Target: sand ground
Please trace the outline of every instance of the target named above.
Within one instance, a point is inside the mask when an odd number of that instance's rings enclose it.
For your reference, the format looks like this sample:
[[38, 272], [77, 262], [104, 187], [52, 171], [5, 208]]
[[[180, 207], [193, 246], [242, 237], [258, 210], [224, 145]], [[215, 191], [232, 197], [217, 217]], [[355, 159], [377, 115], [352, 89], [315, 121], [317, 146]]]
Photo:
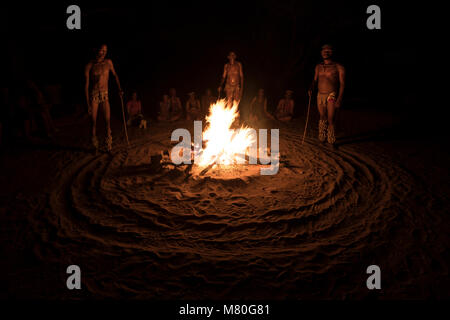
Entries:
[[[60, 132], [55, 143], [14, 147], [1, 155], [1, 277], [2, 297], [57, 299], [116, 298], [162, 299], [398, 299], [449, 298], [449, 183], [449, 155], [443, 138], [424, 135], [401, 117], [383, 111], [345, 109], [340, 112], [338, 123], [338, 149], [334, 150], [316, 140], [317, 114], [312, 113], [305, 145], [300, 144], [305, 123], [302, 117], [288, 124], [264, 123], [265, 128], [280, 128], [281, 168], [276, 176], [251, 175], [246, 178], [222, 179], [218, 177], [194, 178], [184, 171], [163, 169], [158, 163], [157, 155], [163, 150], [171, 150], [170, 134], [174, 128], [193, 128], [187, 121], [169, 124], [152, 122], [147, 130], [132, 128], [130, 134], [131, 146], [126, 148], [119, 119], [113, 123], [115, 147], [111, 156], [104, 153], [95, 155], [90, 151], [87, 119], [58, 119]], [[82, 271], [82, 291], [68, 291], [65, 285], [67, 265], [78, 264]], [[375, 292], [366, 289], [366, 267], [372, 264], [380, 265], [382, 273], [382, 290]]]

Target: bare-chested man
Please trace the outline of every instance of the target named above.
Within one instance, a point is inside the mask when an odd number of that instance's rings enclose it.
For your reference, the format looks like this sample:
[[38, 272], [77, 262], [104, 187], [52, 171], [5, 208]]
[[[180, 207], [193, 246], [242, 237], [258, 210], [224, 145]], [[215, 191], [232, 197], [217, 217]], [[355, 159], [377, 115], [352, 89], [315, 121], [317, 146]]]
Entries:
[[[123, 92], [121, 88], [118, 76], [115, 71], [112, 61], [109, 59], [105, 59], [107, 51], [107, 46], [104, 44], [98, 48], [96, 58], [88, 63], [85, 68], [85, 93], [88, 106], [88, 111], [92, 118], [92, 143], [97, 150], [99, 146], [96, 134], [96, 128], [97, 114], [99, 106], [102, 106], [106, 124], [107, 135], [105, 141], [107, 150], [111, 152], [112, 146], [112, 137], [110, 125], [110, 107], [108, 93], [108, 81], [110, 72], [114, 75], [119, 91], [121, 97], [123, 96]], [[90, 83], [92, 84], [90, 88]]]
[[201, 102], [202, 114], [204, 115], [208, 114], [211, 104], [215, 103], [217, 99], [212, 95], [212, 91], [209, 89], [208, 88], [205, 92], [205, 93], [201, 98]]
[[186, 103], [186, 119], [189, 120], [200, 120], [201, 112], [201, 106], [200, 101], [196, 98], [195, 93], [196, 92], [191, 92], [188, 94], [189, 98]]
[[165, 94], [163, 95], [163, 99], [160, 103], [159, 113], [158, 118], [159, 121], [166, 121], [170, 120], [170, 106], [169, 95]]
[[258, 94], [253, 98], [250, 104], [249, 113], [249, 120], [251, 123], [255, 123], [268, 119], [275, 120], [275, 119], [271, 113], [267, 110], [267, 99], [264, 92], [264, 88], [263, 90], [262, 88], [258, 90]]
[[294, 112], [294, 106], [295, 104], [293, 98], [292, 100], [292, 95], [293, 91], [291, 90], [286, 90], [284, 98], [280, 100], [277, 106], [275, 113], [276, 119], [280, 121], [287, 122], [291, 120], [293, 116]]
[[315, 73], [312, 85], [308, 92], [310, 97], [317, 84], [318, 89], [317, 104], [320, 115], [319, 126], [319, 139], [322, 143], [327, 139], [328, 143], [333, 144], [336, 142], [334, 126], [334, 118], [336, 109], [341, 106], [343, 94], [345, 86], [345, 70], [343, 66], [335, 62], [331, 59], [333, 52], [333, 47], [327, 44], [322, 46], [321, 54], [324, 61], [315, 67]]
[[174, 88], [170, 88], [169, 91], [170, 114], [170, 121], [176, 121], [182, 118], [183, 114], [183, 110], [182, 106], [181, 101], [177, 96], [176, 89]]
[[236, 61], [236, 55], [234, 52], [230, 52], [228, 56], [229, 62], [224, 66], [224, 70], [221, 83], [218, 89], [219, 93], [219, 97], [222, 89], [222, 86], [225, 82], [225, 88], [224, 88], [226, 95], [228, 104], [232, 104], [235, 100], [238, 104], [241, 99], [244, 85], [244, 79], [242, 65], [240, 62]]

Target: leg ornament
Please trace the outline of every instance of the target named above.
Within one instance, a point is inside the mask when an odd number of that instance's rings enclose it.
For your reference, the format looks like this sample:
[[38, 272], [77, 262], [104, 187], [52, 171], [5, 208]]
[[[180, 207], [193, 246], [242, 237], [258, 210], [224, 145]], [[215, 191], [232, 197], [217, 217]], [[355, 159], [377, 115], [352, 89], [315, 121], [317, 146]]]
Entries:
[[109, 153], [112, 149], [112, 137], [111, 132], [108, 132], [108, 133], [105, 140], [106, 148]]
[[324, 142], [326, 140], [327, 126], [327, 120], [319, 120], [319, 141]]
[[328, 135], [327, 137], [328, 143], [333, 144], [334, 144], [336, 140], [335, 136], [334, 127], [329, 127], [328, 130]]
[[92, 136], [92, 144], [97, 151], [99, 147], [99, 143], [98, 140], [96, 136]]

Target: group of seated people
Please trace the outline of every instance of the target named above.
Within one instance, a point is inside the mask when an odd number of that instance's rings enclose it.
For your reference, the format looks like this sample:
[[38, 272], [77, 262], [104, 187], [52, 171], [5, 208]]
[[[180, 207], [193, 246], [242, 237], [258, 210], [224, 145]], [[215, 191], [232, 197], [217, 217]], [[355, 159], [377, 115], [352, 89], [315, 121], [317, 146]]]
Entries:
[[[179, 120], [185, 117], [188, 120], [201, 120], [206, 114], [210, 105], [216, 101], [216, 97], [212, 96], [211, 90], [206, 90], [205, 95], [202, 96], [201, 101], [197, 98], [194, 92], [190, 92], [188, 95], [189, 97], [185, 104], [185, 108], [183, 108], [180, 98], [176, 94], [176, 90], [172, 87], [169, 91], [169, 95], [165, 94], [162, 100], [159, 104], [159, 110], [157, 118], [160, 121], [174, 121]], [[142, 105], [140, 100], [136, 91], [133, 91], [126, 105], [127, 113], [127, 126], [138, 126], [145, 129], [147, 126], [147, 122], [144, 118], [142, 111]]]
[[[211, 90], [207, 89], [201, 100], [197, 99], [195, 92], [191, 92], [187, 95], [189, 96], [184, 109], [183, 108], [180, 98], [176, 96], [176, 90], [172, 87], [169, 91], [169, 95], [163, 95], [163, 100], [160, 102], [158, 118], [159, 121], [175, 121], [183, 118], [185, 112], [186, 120], [200, 120], [207, 114], [210, 105], [215, 102], [217, 98], [213, 96]], [[264, 92], [264, 89], [259, 89], [257, 95], [251, 101], [249, 109], [249, 121], [253, 122], [266, 119], [284, 121], [289, 121], [292, 119], [294, 111], [294, 101], [292, 97], [293, 91], [287, 90], [284, 97], [279, 102], [273, 115], [267, 110], [267, 99]]]
[[267, 108], [267, 99], [264, 92], [264, 89], [259, 89], [257, 95], [252, 100], [250, 104], [249, 117], [249, 122], [256, 122], [262, 120], [277, 120], [285, 122], [291, 120], [293, 116], [294, 112], [294, 100], [292, 99], [292, 95], [293, 91], [289, 90], [286, 90], [284, 98], [280, 99], [274, 114], [270, 113]]
[[50, 111], [52, 106], [44, 90], [42, 84], [37, 84], [30, 76], [24, 75], [20, 75], [10, 84], [0, 87], [0, 146], [5, 126], [7, 126], [11, 138], [33, 143], [39, 141], [43, 138], [53, 139], [55, 134], [59, 131], [54, 124]]
[[[169, 93], [163, 95], [162, 100], [159, 104], [158, 121], [176, 121], [181, 119], [192, 120], [202, 120], [208, 112], [210, 105], [216, 102], [216, 97], [212, 95], [211, 89], [207, 89], [199, 100], [194, 92], [188, 93], [188, 98], [184, 107], [174, 88], [170, 88]], [[267, 98], [263, 89], [259, 89], [257, 94], [252, 100], [249, 106], [248, 118], [250, 122], [255, 122], [263, 120], [270, 120], [289, 121], [292, 119], [294, 111], [294, 102], [291, 90], [287, 90], [284, 97], [279, 100], [276, 110], [273, 114], [267, 109]], [[138, 98], [136, 90], [131, 94], [131, 98], [127, 103], [127, 107], [128, 119], [127, 123], [129, 126], [134, 125], [146, 129], [147, 123], [142, 114], [142, 109], [141, 102]]]
[[217, 98], [213, 96], [211, 90], [207, 89], [205, 93], [200, 100], [197, 98], [195, 92], [191, 92], [188, 94], [189, 98], [186, 102], [184, 110], [180, 98], [176, 94], [176, 90], [172, 87], [169, 91], [169, 95], [163, 95], [163, 100], [160, 102], [158, 118], [159, 121], [175, 121], [181, 119], [185, 116], [187, 120], [201, 120], [207, 113], [211, 104], [215, 102]]

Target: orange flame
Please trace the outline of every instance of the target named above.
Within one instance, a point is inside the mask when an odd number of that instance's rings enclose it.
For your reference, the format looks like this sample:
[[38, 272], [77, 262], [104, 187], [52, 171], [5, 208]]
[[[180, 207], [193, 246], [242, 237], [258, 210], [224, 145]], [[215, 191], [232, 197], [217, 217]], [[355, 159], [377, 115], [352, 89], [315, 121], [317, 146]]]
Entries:
[[246, 154], [247, 150], [256, 140], [253, 134], [254, 129], [242, 126], [237, 130], [230, 129], [233, 123], [239, 115], [238, 108], [238, 103], [234, 102], [232, 106], [228, 107], [225, 98], [218, 101], [210, 106], [209, 113], [206, 118], [207, 125], [203, 133], [203, 141], [205, 141], [205, 147], [203, 151], [195, 161], [198, 166], [207, 166], [214, 163], [226, 165], [242, 162], [242, 156]]

